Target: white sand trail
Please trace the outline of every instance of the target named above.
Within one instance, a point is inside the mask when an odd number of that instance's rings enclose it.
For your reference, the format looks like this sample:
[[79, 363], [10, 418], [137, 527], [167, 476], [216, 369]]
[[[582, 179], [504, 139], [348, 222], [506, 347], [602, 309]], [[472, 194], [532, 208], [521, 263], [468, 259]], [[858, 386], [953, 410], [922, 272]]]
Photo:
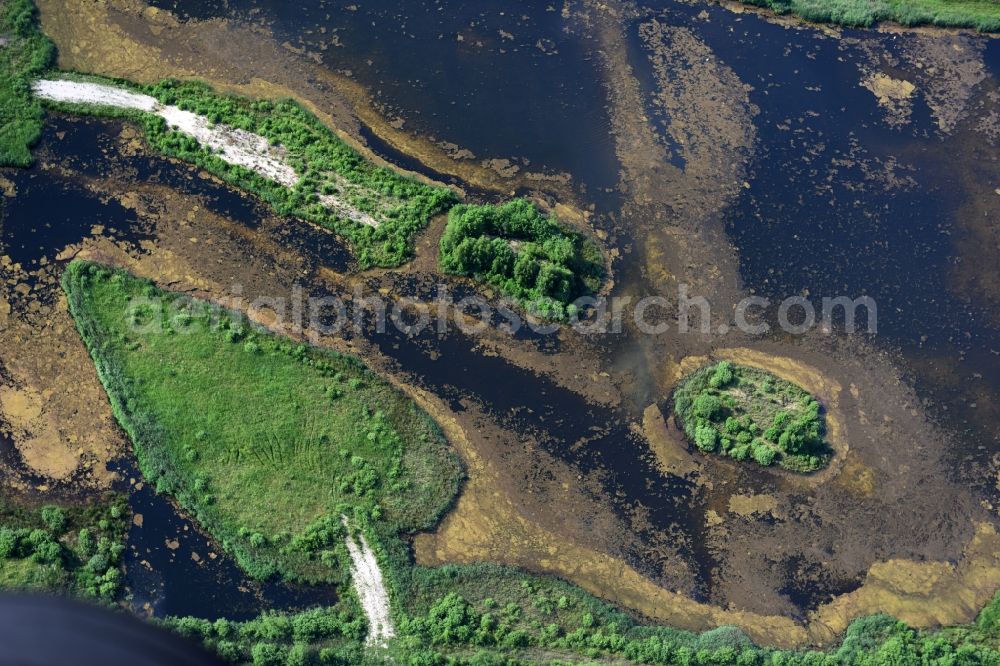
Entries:
[[[351, 572], [354, 587], [368, 620], [369, 629], [366, 642], [370, 645], [382, 646], [396, 634], [390, 615], [390, 604], [388, 595], [377, 560], [363, 534], [359, 533], [360, 547], [349, 534], [345, 540], [352, 561]], [[347, 527], [346, 517], [342, 517], [343, 524]]]
[[[247, 168], [286, 187], [293, 187], [299, 182], [299, 176], [283, 157], [281, 151], [273, 148], [265, 137], [249, 131], [220, 124], [213, 124], [205, 117], [172, 105], [164, 105], [151, 96], [100, 83], [57, 79], [35, 81], [32, 88], [38, 97], [59, 102], [91, 104], [133, 109], [160, 116], [174, 129], [193, 138], [228, 163]], [[379, 220], [333, 195], [319, 195], [321, 203], [337, 215], [371, 227], [379, 227]]]

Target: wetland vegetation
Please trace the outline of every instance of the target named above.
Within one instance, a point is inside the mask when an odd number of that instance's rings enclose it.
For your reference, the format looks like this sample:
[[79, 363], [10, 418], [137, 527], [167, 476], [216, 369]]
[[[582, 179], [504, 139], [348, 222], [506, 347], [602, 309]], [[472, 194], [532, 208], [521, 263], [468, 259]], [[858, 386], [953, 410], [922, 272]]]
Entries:
[[777, 464], [794, 472], [811, 472], [826, 466], [832, 454], [824, 438], [825, 432], [824, 418], [818, 401], [802, 389], [765, 371], [721, 361], [702, 368], [686, 377], [674, 393], [674, 407], [678, 423], [697, 448], [706, 453], [718, 453], [739, 461], [752, 460], [763, 467]]
[[882, 21], [892, 21], [906, 26], [933, 25], [948, 27], [967, 27], [986, 32], [1000, 31], [1000, 4], [993, 0], [828, 0], [819, 3], [814, 0], [742, 0], [748, 4], [765, 7], [781, 14], [790, 13], [810, 21], [835, 23], [850, 26], [869, 26]]
[[582, 234], [562, 225], [552, 217], [544, 215], [528, 200], [515, 199], [500, 205], [457, 205], [450, 211], [447, 227], [440, 243], [440, 263], [445, 272], [473, 277], [496, 287], [530, 311], [552, 319], [564, 319], [577, 313], [576, 299], [597, 292], [604, 276], [604, 262], [597, 244]]
[[[233, 663], [277, 664], [393, 662], [413, 664], [628, 663], [763, 666], [870, 666], [1000, 664], [1000, 595], [972, 623], [931, 630], [915, 629], [885, 614], [856, 620], [833, 647], [788, 651], [756, 646], [739, 628], [721, 626], [699, 633], [646, 623], [558, 579], [491, 564], [430, 568], [414, 565], [408, 534], [434, 524], [453, 499], [461, 472], [435, 425], [408, 400], [348, 357], [306, 346], [249, 326], [238, 313], [206, 309], [200, 302], [161, 290], [118, 270], [79, 261], [69, 266], [63, 283], [77, 323], [111, 399], [115, 415], [133, 439], [144, 478], [185, 506], [254, 575], [344, 583], [347, 566], [341, 512], [371, 540], [386, 573], [398, 635], [383, 652], [365, 648], [365, 618], [346, 584], [335, 605], [292, 614], [266, 613], [250, 621], [168, 618], [163, 623], [183, 635], [199, 640]], [[604, 270], [597, 247], [520, 200], [507, 205], [458, 207], [452, 217], [463, 220], [440, 259], [446, 270], [482, 280], [543, 315], [557, 319], [572, 316], [570, 295], [597, 291]], [[800, 388], [754, 369], [719, 362], [694, 374], [674, 395], [679, 420], [699, 449], [803, 472], [826, 465], [822, 407]], [[3, 518], [0, 536], [4, 584], [114, 599], [119, 575], [117, 549], [126, 516], [118, 509], [77, 519], [72, 509], [47, 506]], [[362, 192], [320, 172], [300, 193], [224, 161], [158, 119], [138, 116], [155, 148], [203, 167], [303, 218], [322, 196], [346, 195], [356, 207], [380, 214]], [[253, 102], [235, 97], [216, 115], [218, 95], [202, 85], [170, 81], [154, 93], [161, 102], [205, 115], [211, 121], [264, 134], [283, 102]], [[396, 265], [409, 251], [409, 225], [400, 236], [354, 241], [363, 265]], [[234, 251], [217, 274], [199, 264], [199, 256], [159, 238], [152, 253], [176, 250], [198, 276], [218, 279], [248, 257]], [[807, 512], [830, 522], [821, 534], [809, 523], [810, 536], [852, 536], [815, 497], [802, 493]], [[271, 144], [308, 177], [309, 169], [295, 161], [313, 145], [307, 132]], [[741, 547], [735, 562], [746, 580], [764, 576], [737, 536], [736, 519], [721, 524]], [[375, 227], [316, 219], [344, 235], [374, 236]], [[548, 416], [549, 399], [526, 385], [524, 403]], [[756, 538], [777, 540], [780, 525], [796, 518], [763, 521]], [[544, 492], [546, 467], [529, 470], [530, 493]], [[716, 588], [710, 592], [737, 609], [768, 581], [734, 602]], [[237, 117], [260, 103], [264, 116], [243, 121]], [[552, 503], [547, 510], [578, 510], [577, 505]], [[491, 433], [483, 439], [498, 449], [503, 443]], [[865, 550], [848, 541], [843, 550]], [[708, 262], [689, 262], [703, 272]], [[638, 481], [653, 487], [657, 476]], [[735, 561], [721, 559], [721, 572]], [[564, 354], [581, 351], [567, 343]], [[417, 215], [413, 229], [427, 223]]]
[[62, 279], [77, 326], [93, 357], [117, 419], [131, 437], [142, 473], [158, 490], [174, 497], [257, 579], [279, 574], [293, 580], [342, 581], [346, 565], [341, 514], [383, 525], [390, 534], [433, 526], [456, 493], [462, 470], [436, 425], [406, 397], [370, 372], [356, 359], [302, 344], [257, 329], [235, 315], [182, 296], [160, 291], [148, 282], [93, 263], [74, 262]]
[[38, 28], [35, 18], [35, 6], [31, 0], [5, 0], [0, 6], [0, 166], [29, 166], [32, 161], [30, 148], [40, 138], [43, 122], [43, 110], [40, 102], [32, 95], [31, 80], [40, 75], [51, 65], [54, 55], [54, 48], [51, 42]]

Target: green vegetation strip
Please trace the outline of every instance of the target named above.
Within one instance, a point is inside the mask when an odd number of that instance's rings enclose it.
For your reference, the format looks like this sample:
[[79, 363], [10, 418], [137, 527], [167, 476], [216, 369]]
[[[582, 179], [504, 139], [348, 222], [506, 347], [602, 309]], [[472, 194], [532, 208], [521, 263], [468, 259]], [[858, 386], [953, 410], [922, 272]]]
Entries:
[[685, 379], [674, 393], [674, 407], [679, 424], [697, 448], [707, 453], [717, 452], [737, 460], [751, 459], [763, 466], [778, 464], [787, 469], [798, 472], [811, 472], [824, 467], [833, 455], [824, 438], [825, 426], [819, 403], [804, 390], [765, 371], [722, 362], [699, 369]]
[[112, 602], [120, 590], [122, 579], [120, 568], [128, 511], [124, 498], [111, 494], [82, 504], [62, 507], [53, 505], [33, 506], [0, 495], [0, 590], [22, 590], [55, 592]]
[[582, 234], [564, 227], [553, 218], [544, 216], [528, 200], [516, 199], [501, 205], [457, 205], [450, 211], [447, 227], [440, 243], [440, 260], [442, 268], [449, 273], [471, 276], [499, 288], [502, 292], [533, 312], [552, 319], [561, 320], [577, 313], [576, 299], [597, 292], [604, 276], [604, 263], [597, 244]]
[[41, 105], [33, 96], [31, 90], [31, 80], [44, 72], [52, 63], [55, 51], [51, 42], [41, 33], [36, 24], [34, 4], [29, 0], [3, 0], [0, 4], [0, 166], [29, 166], [32, 161], [30, 147], [40, 139], [43, 122], [43, 111]]
[[[162, 153], [200, 166], [231, 184], [259, 196], [281, 214], [292, 215], [328, 228], [350, 242], [361, 268], [398, 266], [412, 256], [413, 236], [426, 226], [432, 216], [447, 209], [457, 200], [451, 190], [422, 183], [367, 161], [294, 100], [265, 101], [220, 94], [202, 82], [169, 80], [147, 86], [92, 76], [64, 75], [66, 79], [101, 83], [154, 97], [162, 103], [205, 117], [209, 122], [243, 130], [266, 138], [273, 148], [279, 149], [300, 179], [290, 187], [263, 176], [248, 167], [229, 163], [192, 137], [171, 128], [163, 117], [135, 109], [126, 109], [104, 104], [47, 102], [53, 108], [77, 114], [124, 117], [139, 121], [151, 146]], [[379, 221], [377, 227], [364, 224], [320, 201], [323, 196], [333, 197]]]
[[782, 14], [790, 13], [810, 21], [835, 23], [843, 25], [869, 27], [878, 22], [891, 21], [907, 26], [928, 25], [974, 28], [986, 32], [1000, 32], [1000, 3], [995, 0], [742, 0], [747, 4], [764, 7]]
[[205, 526], [253, 577], [265, 578], [277, 573], [294, 580], [344, 582], [349, 560], [343, 541], [342, 513], [364, 524], [378, 525], [391, 535], [432, 526], [457, 494], [461, 468], [434, 422], [407, 398], [350, 357], [296, 343], [247, 325], [237, 314], [155, 288], [151, 283], [92, 263], [73, 262], [62, 279], [77, 326], [92, 355], [116, 417], [132, 439], [141, 471], [159, 492], [171, 494]]
[[296, 615], [267, 615], [250, 623], [212, 622], [190, 618], [170, 620], [169, 624], [191, 638], [198, 639], [232, 661], [293, 666], [301, 664], [410, 664], [414, 666], [625, 663], [676, 666], [990, 666], [1000, 663], [1000, 594], [981, 614], [976, 623], [932, 631], [913, 630], [898, 620], [881, 614], [852, 622], [840, 645], [826, 652], [817, 650], [787, 651], [757, 647], [741, 630], [726, 625], [700, 634], [663, 627], [645, 626], [567, 583], [490, 564], [429, 569], [413, 566], [405, 587], [407, 616], [398, 624], [399, 635], [386, 649], [373, 652], [362, 647], [363, 630], [348, 610], [323, 609]]

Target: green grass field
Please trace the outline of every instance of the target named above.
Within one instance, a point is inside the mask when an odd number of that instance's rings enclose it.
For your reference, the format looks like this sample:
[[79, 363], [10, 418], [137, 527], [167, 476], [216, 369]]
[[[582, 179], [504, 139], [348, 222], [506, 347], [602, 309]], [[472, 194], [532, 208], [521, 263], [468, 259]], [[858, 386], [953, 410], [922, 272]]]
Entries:
[[435, 423], [408, 399], [352, 358], [300, 344], [247, 326], [233, 313], [208, 308], [207, 304], [160, 291], [144, 280], [93, 264], [74, 262], [62, 279], [78, 327], [93, 357], [119, 422], [131, 436], [142, 473], [161, 491], [173, 495], [257, 578], [277, 573], [300, 580], [342, 580], [346, 558], [342, 545], [340, 515], [345, 513], [395, 534], [433, 526], [457, 492], [462, 470]]
[[50, 41], [38, 30], [35, 19], [35, 9], [31, 0], [3, 0], [0, 4], [0, 37], [5, 43], [0, 49], [0, 166], [29, 166], [32, 161], [30, 148], [40, 138], [43, 121], [43, 112], [40, 104], [31, 94], [30, 81], [48, 68], [53, 61], [54, 48]]
[[996, 0], [742, 0], [748, 4], [765, 7], [781, 13], [790, 13], [814, 22], [827, 22], [851, 26], [869, 26], [882, 21], [893, 21], [907, 26], [926, 25], [973, 28], [986, 32], [1000, 31], [1000, 3]]

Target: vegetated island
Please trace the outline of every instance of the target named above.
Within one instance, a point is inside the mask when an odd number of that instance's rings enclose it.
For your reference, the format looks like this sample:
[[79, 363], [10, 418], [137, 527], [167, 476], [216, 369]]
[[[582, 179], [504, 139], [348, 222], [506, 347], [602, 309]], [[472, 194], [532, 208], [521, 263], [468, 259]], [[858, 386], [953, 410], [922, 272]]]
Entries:
[[32, 163], [30, 147], [40, 139], [44, 118], [41, 104], [32, 94], [31, 81], [49, 68], [54, 58], [55, 50], [51, 42], [38, 28], [35, 18], [35, 8], [31, 0], [6, 0], [0, 4], [0, 167], [11, 166], [25, 167]]
[[332, 230], [349, 242], [361, 268], [398, 266], [411, 257], [413, 236], [436, 214], [444, 211], [458, 199], [451, 190], [422, 183], [370, 162], [336, 136], [329, 128], [293, 100], [266, 101], [220, 94], [203, 82], [168, 80], [145, 86], [117, 80], [63, 73], [57, 77], [34, 82], [32, 90], [52, 108], [70, 113], [123, 117], [135, 120], [144, 128], [148, 143], [161, 153], [196, 164], [233, 185], [253, 193], [273, 206], [278, 213], [295, 216]]
[[353, 561], [347, 552], [342, 514], [362, 525], [376, 524], [389, 535], [433, 526], [456, 494], [463, 471], [436, 424], [408, 398], [366, 369], [359, 360], [255, 329], [234, 313], [181, 295], [161, 291], [149, 282], [97, 264], [77, 261], [69, 265], [62, 278], [71, 312], [96, 365], [116, 417], [133, 442], [141, 472], [157, 491], [172, 495], [230, 552], [250, 575], [262, 579], [277, 574], [292, 580], [343, 583]]
[[833, 23], [847, 26], [868, 27], [883, 21], [891, 21], [907, 26], [929, 25], [958, 28], [973, 28], [983, 32], [1000, 32], [1000, 4], [994, 0], [824, 0], [820, 2], [813, 0], [741, 0], [746, 4], [767, 8], [781, 14], [792, 14], [809, 21]]
[[806, 473], [818, 470], [828, 465], [833, 453], [825, 439], [825, 425], [819, 402], [804, 390], [765, 371], [720, 361], [697, 370], [684, 380], [674, 392], [674, 408], [678, 423], [698, 449], [707, 453], [718, 453], [741, 461], [751, 459], [761, 466], [776, 464], [791, 471]]
[[605, 265], [597, 244], [582, 234], [562, 225], [552, 217], [543, 215], [530, 201], [515, 199], [500, 205], [457, 205], [450, 211], [447, 226], [440, 242], [440, 263], [445, 272], [473, 277], [496, 287], [533, 313], [555, 320], [563, 320], [577, 313], [576, 299], [596, 293], [605, 274]]

